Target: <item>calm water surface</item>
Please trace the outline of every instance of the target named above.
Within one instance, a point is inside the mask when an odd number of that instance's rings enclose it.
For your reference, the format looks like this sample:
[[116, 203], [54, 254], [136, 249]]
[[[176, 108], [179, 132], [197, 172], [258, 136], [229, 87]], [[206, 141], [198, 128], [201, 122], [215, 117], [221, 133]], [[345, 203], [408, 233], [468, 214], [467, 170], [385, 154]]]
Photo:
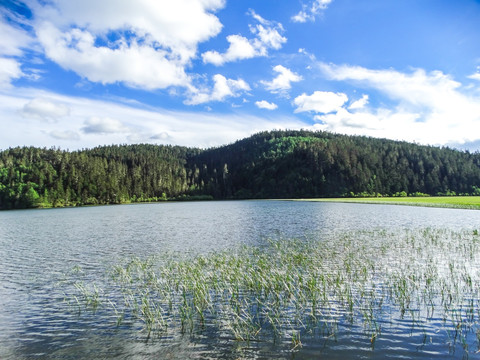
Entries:
[[[356, 230], [421, 228], [480, 229], [480, 212], [472, 210], [442, 209], [385, 205], [272, 201], [227, 201], [222, 202], [166, 203], [62, 209], [11, 211], [0, 212], [0, 359], [63, 358], [242, 358], [242, 353], [231, 340], [220, 335], [212, 342], [212, 334], [199, 334], [193, 337], [174, 336], [166, 342], [145, 342], [139, 331], [126, 327], [115, 327], [103, 318], [66, 310], [61, 282], [72, 269], [78, 267], [95, 281], [99, 281], [113, 264], [132, 256], [145, 257], [149, 255], [175, 251], [197, 253], [234, 247], [240, 244], [261, 245], [267, 237], [328, 237], [342, 232]], [[454, 358], [463, 354], [453, 353], [447, 348], [441, 349], [425, 346], [421, 339], [423, 335], [412, 331], [410, 344], [405, 344], [404, 335], [409, 325], [399, 321], [395, 330], [379, 339], [374, 350], [366, 342], [361, 328], [351, 327], [347, 333], [340, 333], [337, 339], [325, 344], [306, 344], [300, 352], [294, 353], [277, 345], [267, 344], [254, 346], [257, 357], [298, 358], [345, 358]]]

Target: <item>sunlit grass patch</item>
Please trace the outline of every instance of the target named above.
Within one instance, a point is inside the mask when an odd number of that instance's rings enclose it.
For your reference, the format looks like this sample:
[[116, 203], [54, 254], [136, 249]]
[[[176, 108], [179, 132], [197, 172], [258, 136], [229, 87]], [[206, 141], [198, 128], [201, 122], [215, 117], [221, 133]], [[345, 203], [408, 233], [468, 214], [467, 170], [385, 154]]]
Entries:
[[454, 208], [475, 209], [480, 209], [480, 196], [438, 196], [433, 197], [378, 197], [356, 198], [333, 198], [311, 199], [301, 199], [301, 201], [337, 202], [360, 203], [368, 203], [374, 204], [376, 203], [421, 206], [442, 207]]

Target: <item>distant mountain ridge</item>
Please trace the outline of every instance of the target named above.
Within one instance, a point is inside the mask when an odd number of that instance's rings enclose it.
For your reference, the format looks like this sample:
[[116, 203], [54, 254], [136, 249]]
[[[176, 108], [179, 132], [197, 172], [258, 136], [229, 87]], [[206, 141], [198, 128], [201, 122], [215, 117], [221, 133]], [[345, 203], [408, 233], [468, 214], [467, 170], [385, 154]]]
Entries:
[[361, 136], [351, 136], [299, 130], [262, 132], [228, 145], [204, 150], [170, 145], [115, 145], [70, 152], [62, 150], [30, 147], [12, 148], [0, 152], [0, 209], [122, 203], [142, 201], [158, 201], [170, 199], [219, 199], [286, 198], [395, 195], [480, 194], [480, 155], [456, 150]]

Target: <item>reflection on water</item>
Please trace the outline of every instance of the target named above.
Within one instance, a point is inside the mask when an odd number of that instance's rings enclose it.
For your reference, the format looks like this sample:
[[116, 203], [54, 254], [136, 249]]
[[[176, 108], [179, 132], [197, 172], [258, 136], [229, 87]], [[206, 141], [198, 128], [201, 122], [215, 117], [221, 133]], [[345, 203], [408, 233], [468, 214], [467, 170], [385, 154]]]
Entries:
[[[14, 211], [0, 212], [0, 355], [1, 359], [34, 358], [81, 358], [104, 357], [137, 358], [165, 358], [206, 357], [232, 358], [261, 353], [263, 357], [292, 357], [291, 346], [267, 343], [241, 345], [221, 336], [216, 342], [206, 341], [213, 334], [198, 334], [170, 339], [145, 342], [144, 336], [130, 326], [112, 327], [112, 322], [88, 314], [65, 311], [64, 294], [59, 282], [76, 266], [81, 268], [90, 280], [100, 282], [111, 265], [131, 256], [145, 257], [149, 255], [174, 251], [205, 252], [234, 247], [240, 244], [261, 245], [267, 236], [300, 237], [327, 237], [347, 231], [367, 229], [426, 228], [474, 229], [479, 227], [480, 212], [468, 210], [418, 208], [382, 205], [283, 202], [279, 201], [240, 201], [234, 202], [171, 203], [65, 209]], [[383, 358], [387, 356], [411, 358], [438, 358], [453, 356], [447, 344], [429, 343], [429, 333], [420, 329], [412, 330], [409, 324], [399, 320], [384, 329], [373, 350], [368, 344], [364, 330], [351, 325], [340, 330], [335, 337], [325, 343], [329, 358], [345, 358], [346, 354], [360, 358]], [[321, 353], [318, 337], [302, 338], [305, 347], [294, 358], [310, 358]], [[405, 344], [405, 335], [410, 332], [409, 343]]]

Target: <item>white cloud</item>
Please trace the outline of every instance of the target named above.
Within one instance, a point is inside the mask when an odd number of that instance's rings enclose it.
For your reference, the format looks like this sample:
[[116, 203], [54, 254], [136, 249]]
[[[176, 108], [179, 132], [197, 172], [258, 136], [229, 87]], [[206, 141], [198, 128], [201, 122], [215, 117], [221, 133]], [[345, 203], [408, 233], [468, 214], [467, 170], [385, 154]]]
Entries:
[[[310, 17], [305, 10], [303, 10], [301, 11], [295, 15], [291, 17], [291, 18], [293, 22], [302, 23], [306, 23], [309, 18]], [[313, 18], [314, 20], [314, 17]]]
[[30, 69], [30, 73], [26, 74], [22, 69], [22, 65], [20, 57], [23, 55], [25, 49], [30, 47], [35, 40], [24, 30], [21, 27], [12, 25], [6, 21], [6, 15], [17, 19], [20, 16], [13, 13], [10, 13], [0, 7], [0, 87], [5, 88], [10, 87], [12, 80], [18, 79], [22, 77], [26, 77], [33, 80], [36, 77], [35, 70]]
[[47, 20], [63, 28], [73, 25], [79, 29], [85, 28], [89, 32], [98, 36], [110, 31], [129, 31], [131, 35], [142, 38], [146, 41], [152, 43], [156, 42], [157, 46], [171, 49], [173, 53], [183, 55], [185, 51], [195, 50], [195, 46], [200, 42], [205, 41], [218, 34], [222, 26], [217, 17], [212, 13], [226, 5], [224, 0], [186, 0], [168, 1], [146, 0], [136, 2], [111, 0], [57, 0], [53, 2], [47, 2], [45, 6], [37, 7], [34, 14], [42, 20]]
[[64, 104], [53, 101], [51, 99], [41, 98], [35, 98], [24, 105], [21, 111], [22, 116], [27, 117], [34, 118], [46, 121], [57, 121], [59, 118], [67, 116], [70, 114], [70, 109]]
[[149, 89], [164, 88], [171, 86], [187, 86], [190, 80], [184, 71], [183, 64], [178, 61], [168, 60], [166, 51], [157, 50], [150, 46], [140, 45], [135, 42], [126, 45], [121, 45], [115, 49], [95, 46], [95, 38], [88, 32], [76, 29], [66, 33], [61, 32], [51, 24], [46, 23], [38, 28], [38, 36], [44, 47], [48, 57], [66, 69], [72, 70], [91, 81], [104, 84], [115, 83], [121, 81], [132, 87]]
[[348, 109], [353, 110], [361, 109], [365, 107], [368, 103], [369, 99], [369, 96], [365, 94], [361, 98], [353, 102], [348, 108]]
[[[399, 101], [404, 105], [433, 109], [437, 110], [451, 108], [451, 104], [455, 102], [465, 102], [466, 97], [457, 90], [461, 87], [461, 84], [439, 71], [433, 71], [428, 74], [422, 69], [418, 69], [409, 74], [400, 72], [393, 70], [372, 70], [357, 66], [343, 66], [320, 64], [320, 68], [328, 78], [335, 80], [344, 81], [353, 81], [363, 86], [378, 89], [387, 95], [391, 98]], [[464, 104], [467, 105], [468, 101]]]
[[268, 102], [264, 100], [260, 101], [256, 101], [255, 104], [257, 107], [261, 109], [274, 110], [278, 108], [277, 104]]
[[23, 77], [31, 81], [39, 81], [41, 78], [42, 80], [42, 74], [46, 73], [45, 72], [45, 71], [37, 69], [32, 68], [28, 68], [24, 70]]
[[298, 82], [304, 79], [301, 76], [295, 73], [281, 65], [277, 65], [272, 69], [279, 74], [271, 81], [260, 81], [265, 86], [267, 90], [271, 91], [273, 93], [285, 92], [291, 88], [291, 82]]
[[124, 133], [129, 131], [128, 127], [127, 127], [119, 120], [108, 117], [99, 118], [94, 116], [85, 121], [84, 127], [82, 127], [82, 132], [89, 134], [99, 134], [120, 133]]
[[263, 25], [270, 26], [273, 24], [275, 24], [276, 23], [265, 19], [254, 11], [253, 9], [249, 9], [248, 14], [254, 18], [257, 22]]
[[[438, 71], [427, 73], [420, 68], [409, 73], [404, 73], [393, 70], [373, 70], [355, 66], [318, 64], [325, 75], [332, 80], [347, 81], [365, 88], [370, 88], [394, 102], [388, 109], [382, 105], [365, 107], [368, 100], [367, 94], [346, 108], [339, 97], [336, 110], [334, 104], [329, 108], [317, 107], [318, 102], [313, 101], [307, 102], [308, 97], [294, 99], [299, 107], [296, 112], [311, 110], [320, 113], [313, 118], [320, 122], [315, 128], [349, 134], [359, 134], [438, 145], [461, 144], [478, 140], [480, 131], [480, 98], [462, 92], [462, 84], [456, 81], [450, 76]], [[336, 98], [331, 94], [332, 99]]]
[[268, 49], [280, 49], [287, 39], [280, 34], [284, 30], [281, 24], [266, 20], [252, 10], [248, 13], [260, 24], [250, 25], [250, 32], [256, 36], [252, 39], [248, 39], [240, 35], [231, 35], [227, 36], [227, 41], [229, 42], [229, 46], [225, 53], [220, 53], [214, 50], [203, 53], [202, 58], [204, 63], [210, 63], [219, 66], [229, 62], [261, 56], [268, 56]]
[[473, 75], [468, 76], [468, 78], [480, 81], [480, 73], [476, 72], [478, 73], [471, 74]]
[[347, 102], [348, 98], [344, 93], [335, 93], [331, 92], [315, 91], [312, 95], [308, 95], [304, 93], [294, 99], [293, 103], [297, 106], [295, 113], [312, 111], [319, 113], [325, 113], [335, 112], [341, 109], [343, 105]]
[[0, 57], [0, 88], [8, 88], [10, 85], [12, 80], [17, 79], [23, 76], [23, 73], [21, 69], [20, 63], [14, 59]]
[[314, 124], [315, 129], [351, 135], [363, 135], [400, 140], [414, 141], [433, 144], [433, 142], [419, 136], [425, 135], [429, 128], [424, 123], [418, 122], [418, 118], [416, 114], [405, 112], [388, 110], [383, 108], [372, 111], [357, 111], [353, 113], [344, 108], [340, 108], [337, 112], [328, 114], [317, 115], [313, 118], [320, 123]]
[[262, 56], [266, 56], [269, 49], [279, 50], [282, 46], [287, 40], [285, 37], [281, 36], [278, 29], [270, 27], [265, 27], [261, 25], [256, 25], [254, 28], [253, 25], [250, 29], [252, 33], [257, 35], [257, 37], [253, 42], [255, 48], [258, 54]]
[[315, 18], [320, 15], [323, 11], [327, 9], [332, 0], [314, 0], [307, 5], [303, 5], [301, 11], [292, 17], [292, 21], [300, 23], [304, 23], [308, 21], [315, 21]]
[[[384, 108], [351, 112], [343, 108], [337, 112], [324, 115], [316, 115], [315, 120], [319, 122], [313, 126], [314, 129], [322, 130], [351, 135], [363, 135], [375, 137], [414, 142], [425, 144], [436, 145], [462, 144], [466, 142], [464, 136], [461, 132], [467, 130], [464, 126], [460, 131], [456, 131], [454, 137], [447, 133], [455, 128], [446, 129], [438, 128], [432, 123], [420, 121], [418, 114], [398, 109], [393, 110]], [[478, 125], [470, 124], [470, 129], [476, 132], [480, 129]], [[458, 143], [455, 139], [459, 139]]]
[[[278, 129], [298, 129], [304, 127], [305, 123], [294, 117], [286, 117], [277, 115], [271, 119], [266, 116], [259, 117], [237, 112], [228, 115], [194, 111], [171, 111], [160, 108], [146, 107], [139, 104], [122, 104], [113, 102], [66, 96], [40, 90], [24, 88], [14, 89], [0, 93], [0, 144], [4, 149], [10, 146], [36, 146], [43, 147], [60, 146], [71, 149], [87, 148], [107, 144], [119, 144], [144, 142], [149, 143], [164, 143], [205, 148], [230, 143], [260, 131]], [[21, 116], [21, 111], [25, 104], [36, 98], [50, 99], [52, 102], [64, 104], [71, 110], [68, 118], [60, 118], [56, 123], [44, 122]], [[76, 140], [74, 133], [81, 135], [81, 141]], [[84, 132], [85, 128], [96, 132]], [[105, 119], [113, 119], [109, 124]], [[70, 133], [72, 140], [67, 140]], [[93, 121], [92, 117], [100, 120]], [[99, 136], [100, 130], [104, 133]]]
[[250, 87], [244, 80], [240, 79], [234, 80], [225, 78], [222, 74], [217, 74], [213, 76], [214, 86], [211, 91], [203, 90], [198, 90], [192, 93], [189, 99], [185, 101], [185, 104], [190, 105], [195, 105], [213, 101], [222, 101], [229, 97], [236, 97], [240, 96], [244, 92], [250, 90]]
[[221, 54], [216, 51], [208, 51], [202, 54], [203, 62], [206, 63], [210, 63], [219, 66], [223, 65], [224, 63], [239, 60], [252, 58], [257, 56], [258, 52], [255, 48], [253, 44], [246, 38], [242, 36], [238, 35], [230, 35], [226, 37], [230, 45], [226, 52], [223, 54]]
[[[132, 87], [151, 89], [165, 88], [171, 86], [190, 87], [190, 78], [185, 72], [185, 68], [195, 56], [198, 44], [218, 34], [222, 26], [213, 12], [224, 6], [224, 0], [178, 0], [171, 2], [151, 0], [119, 2], [115, 0], [104, 0], [99, 2], [95, 0], [58, 0], [44, 5], [37, 3], [33, 7], [36, 21], [35, 28], [39, 40], [45, 51], [46, 56], [64, 68], [74, 71], [81, 76], [95, 82], [106, 83], [123, 82]], [[111, 40], [112, 33], [117, 39]]]
[[27, 33], [27, 32], [19, 28], [13, 26], [4, 21], [5, 20], [0, 16], [0, 34], [3, 34], [0, 38], [0, 55], [7, 56], [21, 56], [23, 52], [22, 48], [26, 48], [33, 40]]
[[60, 131], [54, 130], [49, 133], [49, 135], [53, 138], [59, 140], [64, 140], [69, 141], [71, 140], [76, 141], [80, 140], [80, 137], [78, 133], [73, 131]]
[[166, 132], [160, 132], [162, 133], [155, 134], [150, 137], [150, 139], [157, 140], [167, 140], [171, 139], [171, 136]]

